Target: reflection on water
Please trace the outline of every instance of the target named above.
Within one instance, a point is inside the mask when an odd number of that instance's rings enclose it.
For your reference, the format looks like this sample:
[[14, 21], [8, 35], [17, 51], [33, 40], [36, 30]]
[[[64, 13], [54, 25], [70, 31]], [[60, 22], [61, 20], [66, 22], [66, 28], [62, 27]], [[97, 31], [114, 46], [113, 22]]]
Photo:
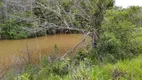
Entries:
[[7, 69], [8, 66], [9, 68], [9, 66], [19, 62], [20, 64], [20, 59], [24, 60], [23, 56], [27, 56], [28, 54], [29, 52], [31, 57], [31, 59], [35, 61], [38, 61], [40, 57], [49, 53], [53, 51], [54, 46], [57, 45], [58, 48], [60, 53], [64, 53], [68, 50], [70, 49], [76, 44], [83, 38], [83, 35], [81, 34], [59, 34], [55, 35], [50, 35], [46, 37], [46, 36], [35, 38], [19, 40], [0, 40], [0, 69]]

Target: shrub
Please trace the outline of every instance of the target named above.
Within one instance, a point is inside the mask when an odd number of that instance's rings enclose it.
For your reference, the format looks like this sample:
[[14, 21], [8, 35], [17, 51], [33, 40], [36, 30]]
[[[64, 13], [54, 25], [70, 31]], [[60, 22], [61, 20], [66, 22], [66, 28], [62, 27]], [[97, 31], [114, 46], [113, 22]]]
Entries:
[[22, 22], [24, 23], [19, 23], [11, 19], [10, 19], [6, 21], [2, 24], [1, 32], [2, 38], [12, 39], [16, 39], [27, 38], [29, 34], [28, 33], [24, 28], [25, 26], [26, 28], [29, 24]]
[[108, 32], [104, 33], [101, 37], [100, 41], [98, 41], [98, 43], [97, 48], [100, 55], [110, 54], [114, 54], [115, 55], [119, 53], [120, 51], [121, 45], [121, 41], [115, 37], [116, 36], [112, 33], [106, 33]]

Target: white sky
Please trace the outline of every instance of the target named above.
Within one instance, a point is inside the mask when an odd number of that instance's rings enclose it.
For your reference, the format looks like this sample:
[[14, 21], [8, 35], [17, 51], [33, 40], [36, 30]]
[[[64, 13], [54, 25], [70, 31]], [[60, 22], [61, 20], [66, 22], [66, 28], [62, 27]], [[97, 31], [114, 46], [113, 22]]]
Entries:
[[142, 6], [142, 0], [115, 0], [115, 5], [118, 6], [122, 6], [123, 8], [127, 8], [129, 6], [134, 5], [138, 6], [136, 5]]

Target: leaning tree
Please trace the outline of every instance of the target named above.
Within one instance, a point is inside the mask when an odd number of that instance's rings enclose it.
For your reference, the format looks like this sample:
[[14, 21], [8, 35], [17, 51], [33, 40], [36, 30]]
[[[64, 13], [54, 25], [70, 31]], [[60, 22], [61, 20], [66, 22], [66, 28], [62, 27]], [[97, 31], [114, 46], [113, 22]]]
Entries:
[[[17, 21], [17, 20], [21, 22], [32, 23], [32, 25], [39, 26], [36, 30], [36, 31], [45, 30], [45, 31], [51, 29], [49, 28], [58, 29], [64, 29], [80, 31], [84, 33], [85, 34], [85, 38], [72, 49], [72, 51], [89, 36], [91, 36], [92, 40], [92, 47], [95, 48], [99, 39], [100, 35], [103, 33], [102, 26], [104, 15], [107, 9], [110, 9], [114, 4], [114, 0], [25, 0], [27, 1], [19, 0], [3, 0], [5, 5], [3, 8], [4, 13], [3, 11], [5, 17], [3, 18], [7, 18], [11, 17], [12, 19]], [[25, 30], [25, 27], [22, 27], [22, 29], [24, 28]], [[28, 15], [29, 16], [24, 16], [24, 15]], [[33, 18], [34, 16], [34, 20]], [[28, 28], [27, 30], [29, 30]], [[35, 32], [34, 30], [33, 32]], [[21, 27], [20, 28], [21, 30]]]
[[[50, 27], [58, 29], [62, 28], [63, 29], [71, 29], [79, 31], [82, 31], [86, 36], [80, 43], [75, 46], [77, 46], [78, 45], [86, 39], [86, 37], [90, 35], [92, 39], [92, 47], [95, 48], [99, 39], [100, 34], [103, 33], [102, 27], [101, 25], [103, 21], [104, 15], [107, 9], [108, 9], [112, 8], [114, 4], [114, 0], [37, 0], [34, 9], [34, 14], [40, 19], [40, 23], [42, 27]], [[74, 47], [73, 51], [75, 49]]]

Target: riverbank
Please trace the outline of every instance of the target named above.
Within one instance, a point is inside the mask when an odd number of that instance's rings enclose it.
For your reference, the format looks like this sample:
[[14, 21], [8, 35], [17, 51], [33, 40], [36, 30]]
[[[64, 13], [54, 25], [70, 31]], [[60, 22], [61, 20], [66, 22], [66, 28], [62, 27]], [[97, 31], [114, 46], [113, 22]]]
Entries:
[[74, 28], [68, 29], [69, 28], [63, 29], [65, 28], [61, 29], [63, 28], [59, 29], [52, 28], [54, 29], [50, 28], [46, 29], [47, 28], [37, 27], [39, 28], [34, 29], [36, 28], [24, 28], [22, 31], [25, 33], [21, 35], [19, 35], [19, 33], [15, 33], [18, 35], [16, 35], [12, 37], [11, 35], [7, 35], [7, 37], [5, 34], [1, 33], [0, 36], [0, 40], [15, 40], [26, 39], [29, 38], [27, 39], [33, 38], [45, 36], [46, 36], [50, 35], [48, 36], [52, 35], [65, 34], [82, 34], [82, 31], [78, 29]]

